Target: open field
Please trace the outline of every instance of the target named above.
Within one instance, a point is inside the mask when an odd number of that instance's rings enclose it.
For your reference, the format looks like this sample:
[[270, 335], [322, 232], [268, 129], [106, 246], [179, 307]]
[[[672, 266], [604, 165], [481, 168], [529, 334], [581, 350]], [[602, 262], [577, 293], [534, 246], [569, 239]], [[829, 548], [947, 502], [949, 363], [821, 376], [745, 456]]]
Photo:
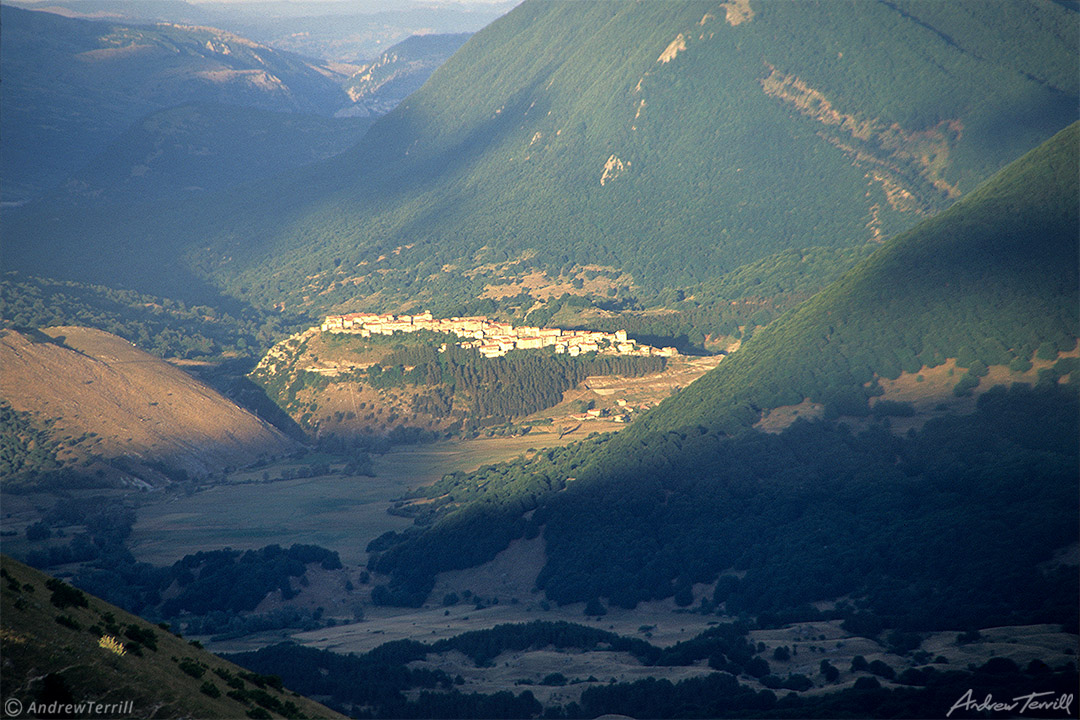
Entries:
[[[264, 473], [273, 478], [299, 463], [285, 463], [254, 471], [239, 472], [229, 477], [235, 484], [217, 485], [190, 495], [169, 495], [150, 500], [138, 510], [138, 519], [130, 539], [130, 547], [137, 560], [167, 565], [190, 553], [227, 547], [238, 549], [256, 548], [274, 543], [286, 546], [296, 543], [318, 544], [339, 552], [344, 563], [353, 566], [367, 561], [364, 549], [370, 540], [389, 530], [400, 530], [412, 524], [411, 520], [386, 514], [394, 500], [413, 488], [434, 482], [447, 473], [513, 459], [531, 448], [570, 443], [586, 434], [579, 430], [560, 439], [555, 433], [542, 433], [520, 437], [489, 438], [399, 447], [374, 459], [375, 477], [344, 477], [337, 475], [266, 482], [258, 481]], [[611, 423], [604, 423], [602, 429], [610, 429]]]
[[391, 498], [402, 491], [402, 486], [393, 479], [381, 478], [327, 476], [256, 484], [216, 486], [189, 496], [168, 497], [141, 507], [130, 540], [130, 549], [138, 560], [160, 565], [170, 564], [190, 553], [224, 548], [247, 549], [273, 544], [288, 546], [294, 543], [318, 544], [338, 551], [347, 564], [359, 563], [364, 556], [363, 550], [369, 540], [385, 531], [400, 529], [409, 524], [408, 520], [387, 515], [385, 511]]

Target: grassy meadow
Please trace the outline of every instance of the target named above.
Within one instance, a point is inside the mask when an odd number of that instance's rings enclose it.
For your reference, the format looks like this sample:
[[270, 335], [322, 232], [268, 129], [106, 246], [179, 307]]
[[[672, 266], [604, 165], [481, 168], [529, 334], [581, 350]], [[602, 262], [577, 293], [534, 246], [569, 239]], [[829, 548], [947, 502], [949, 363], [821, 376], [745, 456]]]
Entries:
[[375, 477], [343, 477], [339, 475], [266, 481], [262, 477], [279, 478], [284, 470], [300, 465], [296, 461], [232, 474], [229, 482], [187, 495], [171, 495], [151, 500], [139, 509], [129, 547], [138, 560], [160, 565], [170, 564], [188, 554], [227, 547], [238, 549], [258, 548], [274, 543], [286, 546], [296, 543], [317, 544], [339, 552], [343, 562], [351, 566], [366, 561], [366, 543], [388, 530], [401, 530], [411, 525], [412, 520], [387, 514], [395, 499], [416, 487], [434, 482], [449, 472], [474, 470], [480, 466], [510, 460], [535, 447], [568, 443], [583, 436], [580, 430], [561, 439], [554, 434], [447, 441], [426, 445], [402, 446], [374, 459]]

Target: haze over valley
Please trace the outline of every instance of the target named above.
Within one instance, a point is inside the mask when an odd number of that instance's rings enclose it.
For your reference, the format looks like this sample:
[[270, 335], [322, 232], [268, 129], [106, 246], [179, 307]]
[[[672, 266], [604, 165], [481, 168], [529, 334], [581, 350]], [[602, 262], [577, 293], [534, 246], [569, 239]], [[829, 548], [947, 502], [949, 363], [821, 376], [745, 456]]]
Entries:
[[8, 716], [566, 718], [625, 717], [1076, 717], [1080, 568], [1080, 11], [1063, 2], [706, 0], [500, 3], [64, 1], [3, 3], [0, 116], [0, 480], [3, 556], [0, 692]]

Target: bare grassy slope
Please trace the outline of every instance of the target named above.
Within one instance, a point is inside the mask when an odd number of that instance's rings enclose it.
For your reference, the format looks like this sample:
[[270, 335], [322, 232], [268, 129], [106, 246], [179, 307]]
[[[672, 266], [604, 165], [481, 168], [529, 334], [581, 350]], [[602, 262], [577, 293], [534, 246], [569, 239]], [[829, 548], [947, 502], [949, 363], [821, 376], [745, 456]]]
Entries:
[[148, 463], [159, 462], [171, 470], [181, 470], [192, 475], [204, 475], [251, 462], [261, 456], [279, 454], [292, 449], [293, 443], [278, 431], [182, 371], [107, 332], [81, 327], [55, 327], [33, 336], [9, 330], [0, 334], [0, 397], [18, 411], [30, 412], [39, 421], [53, 420], [54, 436], [71, 439], [61, 459], [77, 463], [93, 458], [124, 458], [135, 476]]
[[[0, 638], [4, 659], [2, 690], [6, 716], [45, 717], [182, 717], [193, 718], [290, 717], [341, 717], [336, 713], [315, 702], [296, 695], [188, 643], [166, 631], [97, 598], [60, 585], [44, 574], [3, 556], [3, 620]], [[51, 703], [100, 703], [114, 706], [110, 709], [74, 709], [74, 713], [47, 709]], [[98, 644], [100, 635], [112, 637], [124, 646], [122, 656]], [[33, 712], [35, 703], [46, 712]], [[260, 707], [269, 714], [258, 713]]]

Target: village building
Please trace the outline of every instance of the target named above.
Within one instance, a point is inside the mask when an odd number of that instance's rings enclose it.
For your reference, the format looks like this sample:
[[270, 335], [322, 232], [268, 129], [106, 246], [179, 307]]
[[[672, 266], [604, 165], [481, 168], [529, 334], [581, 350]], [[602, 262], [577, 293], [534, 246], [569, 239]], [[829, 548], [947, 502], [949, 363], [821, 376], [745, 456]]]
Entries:
[[591, 352], [635, 356], [651, 356], [673, 357], [678, 354], [674, 347], [658, 348], [639, 344], [628, 337], [625, 330], [608, 333], [598, 331], [572, 330], [526, 326], [514, 327], [509, 323], [494, 321], [482, 316], [458, 317], [435, 319], [428, 310], [411, 315], [394, 316], [389, 314], [355, 313], [327, 316], [321, 324], [321, 330], [325, 332], [359, 334], [363, 337], [415, 332], [424, 330], [456, 335], [463, 340], [457, 346], [476, 349], [485, 357], [499, 357], [514, 349], [540, 349], [550, 347], [558, 354], [568, 354], [574, 357]]

